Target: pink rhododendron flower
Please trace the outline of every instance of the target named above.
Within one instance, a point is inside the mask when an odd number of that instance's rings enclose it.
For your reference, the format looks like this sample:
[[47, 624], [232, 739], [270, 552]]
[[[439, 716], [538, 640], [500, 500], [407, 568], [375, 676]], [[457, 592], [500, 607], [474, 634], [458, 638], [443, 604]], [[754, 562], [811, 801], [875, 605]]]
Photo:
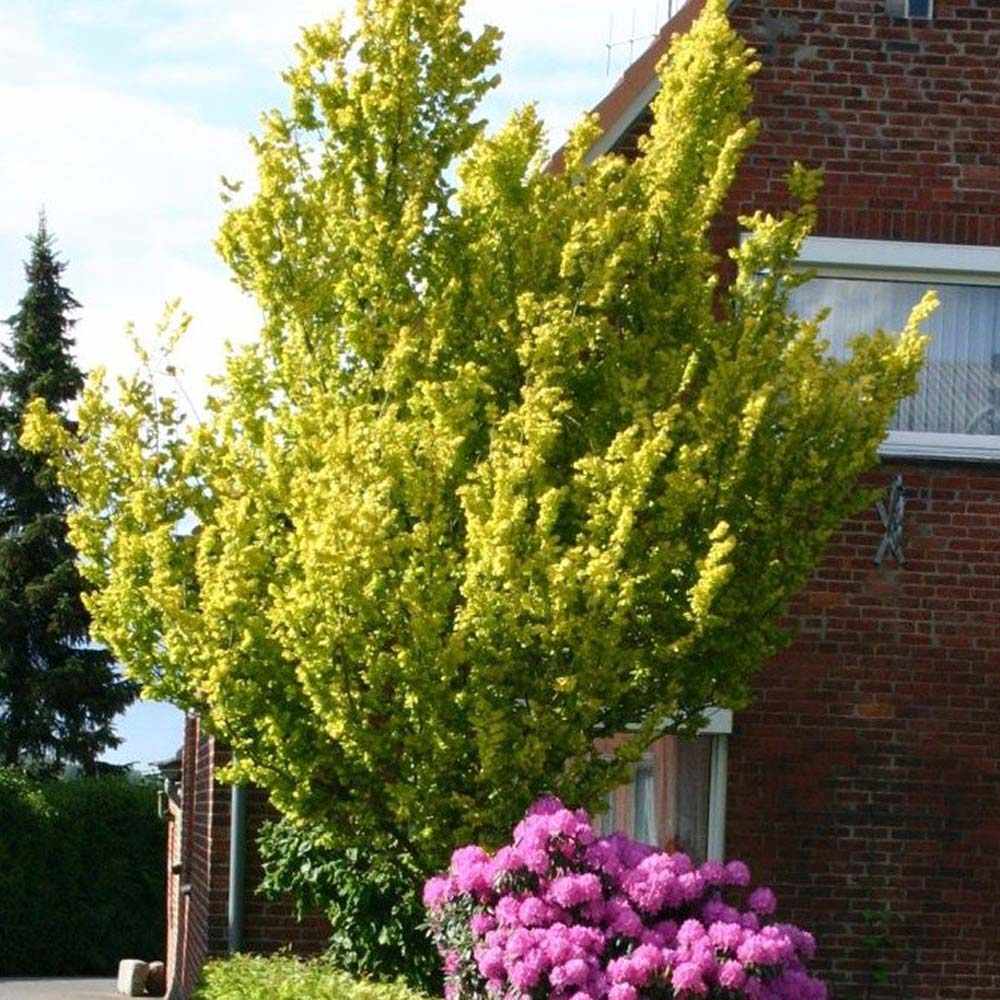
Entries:
[[748, 901], [749, 908], [756, 913], [762, 916], [767, 916], [773, 914], [777, 907], [777, 901], [774, 893], [770, 888], [764, 887], [759, 887], [750, 894]]
[[489, 855], [480, 847], [473, 845], [459, 849], [452, 855], [450, 871], [455, 887], [459, 893], [476, 895], [487, 892], [491, 886], [491, 867]]
[[548, 895], [552, 901], [563, 907], [570, 908], [601, 899], [603, 892], [601, 882], [597, 875], [590, 873], [576, 875], [566, 875], [558, 877], [550, 884]]
[[727, 880], [726, 868], [724, 864], [718, 861], [708, 861], [703, 864], [700, 869], [700, 873], [707, 884], [715, 886], [720, 886], [726, 884]]
[[682, 945], [689, 945], [705, 936], [706, 932], [704, 925], [699, 920], [693, 919], [688, 919], [680, 927], [677, 934], [677, 942]]
[[638, 992], [632, 985], [624, 983], [619, 983], [612, 986], [608, 993], [608, 1000], [638, 1000]]
[[440, 876], [432, 878], [426, 882], [423, 891], [423, 904], [428, 909], [437, 909], [450, 899], [452, 895], [452, 887], [450, 878]]
[[750, 883], [751, 877], [749, 869], [746, 864], [740, 861], [731, 861], [726, 866], [726, 878], [729, 885], [739, 887], [747, 887]]
[[483, 937], [490, 931], [494, 930], [497, 926], [497, 920], [493, 915], [486, 913], [475, 913], [470, 921], [470, 928], [474, 936], [479, 937]]
[[[483, 976], [488, 979], [500, 978], [506, 973], [503, 949], [496, 947], [477, 950], [475, 955], [477, 964]], [[446, 974], [450, 971], [445, 967]]]
[[536, 897], [529, 897], [521, 902], [518, 909], [517, 918], [522, 925], [526, 927], [544, 926], [552, 922], [551, 915], [551, 907], [544, 901]]
[[739, 990], [746, 981], [746, 973], [741, 963], [735, 960], [727, 960], [721, 967], [719, 973], [719, 981], [720, 985], [730, 990]]
[[708, 932], [708, 937], [716, 949], [734, 953], [742, 943], [747, 932], [740, 924], [725, 922], [717, 922], [710, 925]]
[[704, 980], [701, 969], [695, 963], [681, 963], [672, 970], [671, 981], [674, 990], [679, 993], [688, 993], [696, 995], [704, 995], [707, 991], [707, 985]]
[[454, 852], [448, 874], [429, 880], [423, 890], [430, 926], [443, 959], [447, 1000], [522, 1000], [529, 995], [535, 1000], [643, 1000], [672, 991], [678, 1000], [697, 1000], [724, 990], [727, 1000], [826, 1000], [826, 987], [805, 968], [816, 950], [812, 934], [790, 925], [765, 923], [778, 904], [771, 889], [759, 888], [743, 898], [750, 881], [750, 870], [741, 862], [708, 862], [696, 867], [687, 855], [659, 851], [619, 835], [599, 838], [585, 812], [569, 810], [551, 796], [537, 803], [515, 828], [513, 842], [491, 855], [475, 845]]

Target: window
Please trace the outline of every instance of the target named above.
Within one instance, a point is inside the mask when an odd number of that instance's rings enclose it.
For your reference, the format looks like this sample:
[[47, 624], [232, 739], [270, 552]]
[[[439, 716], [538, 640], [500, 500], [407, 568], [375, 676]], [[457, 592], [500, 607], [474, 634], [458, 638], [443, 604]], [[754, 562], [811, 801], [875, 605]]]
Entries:
[[813, 237], [807, 241], [802, 254], [802, 263], [817, 270], [817, 279], [794, 291], [791, 304], [801, 316], [811, 316], [824, 307], [832, 309], [823, 329], [835, 356], [846, 356], [850, 337], [879, 328], [900, 330], [911, 309], [929, 287], [936, 290], [942, 303], [925, 328], [932, 337], [917, 393], [900, 405], [882, 452], [889, 455], [1000, 460], [1000, 249]]
[[888, 14], [894, 17], [914, 19], [932, 19], [934, 15], [934, 0], [886, 0], [886, 9]]
[[640, 841], [669, 849], [684, 850], [697, 860], [722, 857], [724, 852], [725, 802], [728, 740], [732, 719], [730, 711], [714, 710], [701, 734], [690, 739], [667, 736], [656, 741], [635, 768], [631, 781], [609, 794], [607, 810], [597, 820], [603, 835], [621, 831]]

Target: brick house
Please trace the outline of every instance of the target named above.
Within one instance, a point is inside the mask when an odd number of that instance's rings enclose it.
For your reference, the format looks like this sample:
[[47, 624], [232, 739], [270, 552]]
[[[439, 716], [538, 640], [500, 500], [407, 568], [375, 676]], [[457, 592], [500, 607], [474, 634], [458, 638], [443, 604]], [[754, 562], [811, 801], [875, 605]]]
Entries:
[[[1000, 1000], [1000, 737], [992, 727], [1000, 715], [1000, 0], [734, 0], [730, 17], [761, 57], [753, 114], [762, 121], [761, 135], [745, 161], [720, 229], [721, 241], [738, 241], [737, 215], [759, 209], [781, 211], [786, 201], [784, 178], [795, 159], [826, 169], [819, 224], [802, 257], [819, 278], [796, 294], [803, 314], [833, 306], [826, 329], [835, 353], [854, 330], [897, 326], [925, 287], [938, 288], [943, 304], [930, 325], [935, 337], [920, 391], [901, 408], [869, 484], [885, 492], [882, 511], [868, 510], [844, 525], [789, 616], [797, 639], [759, 674], [757, 703], [735, 717], [717, 712], [703, 736], [688, 742], [665, 740], [653, 747], [630, 785], [611, 796], [604, 822], [658, 843], [681, 843], [696, 854], [740, 856], [780, 895], [783, 917], [813, 929], [820, 943], [819, 969], [840, 999]], [[184, 995], [203, 956], [225, 951], [230, 793], [214, 781], [213, 768], [222, 753], [191, 719], [184, 742], [183, 808], [173, 806], [171, 873], [171, 964], [177, 997]], [[655, 67], [673, 34], [688, 29], [704, 0], [689, 0], [596, 109], [604, 131], [593, 155], [613, 150], [633, 155], [657, 87]], [[245, 947], [266, 950], [286, 940], [308, 951], [323, 940], [320, 920], [296, 926], [288, 907], [262, 905], [252, 897], [255, 862], [250, 858], [243, 923]], [[250, 828], [257, 824], [265, 803], [251, 802]]]
[[[197, 716], [188, 715], [185, 720], [180, 782], [168, 784], [167, 839], [167, 996], [173, 1000], [186, 1000], [196, 986], [201, 967], [207, 959], [226, 955], [231, 950], [268, 954], [287, 947], [304, 956], [323, 952], [330, 930], [321, 916], [312, 915], [299, 922], [292, 902], [268, 902], [254, 893], [264, 874], [256, 850], [256, 836], [261, 824], [274, 815], [264, 794], [254, 788], [237, 793], [217, 780], [216, 770], [228, 764], [231, 753], [213, 737], [205, 733]], [[233, 812], [243, 812], [243, 822], [234, 825], [243, 831], [233, 844]], [[234, 895], [233, 886], [243, 887]]]

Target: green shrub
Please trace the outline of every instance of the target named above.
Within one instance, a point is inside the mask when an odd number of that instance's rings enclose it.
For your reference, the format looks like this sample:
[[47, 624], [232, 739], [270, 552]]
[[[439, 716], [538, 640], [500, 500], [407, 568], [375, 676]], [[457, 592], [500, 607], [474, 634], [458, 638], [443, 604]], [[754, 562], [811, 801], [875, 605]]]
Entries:
[[356, 979], [346, 973], [334, 970], [325, 962], [305, 962], [286, 956], [265, 958], [245, 956], [209, 963], [203, 971], [201, 983], [194, 1000], [427, 1000], [426, 994], [418, 993], [401, 983], [377, 983]]
[[290, 894], [301, 911], [318, 910], [324, 913], [333, 929], [326, 957], [330, 965], [359, 977], [382, 980], [405, 979], [411, 986], [438, 994], [443, 984], [439, 957], [424, 926], [426, 916], [420, 895], [426, 876], [404, 851], [381, 852], [329, 847], [319, 830], [310, 830], [283, 820], [264, 825], [258, 841], [265, 874], [259, 891], [272, 898]]
[[111, 974], [122, 957], [163, 958], [165, 939], [165, 827], [157, 814], [155, 785], [123, 776], [40, 781], [0, 768], [0, 975]]

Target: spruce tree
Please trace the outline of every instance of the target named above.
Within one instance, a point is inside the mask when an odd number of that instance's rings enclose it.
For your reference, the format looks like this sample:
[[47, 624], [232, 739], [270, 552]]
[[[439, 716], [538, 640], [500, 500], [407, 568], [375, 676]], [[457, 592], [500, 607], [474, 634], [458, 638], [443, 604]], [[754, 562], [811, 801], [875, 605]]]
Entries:
[[67, 495], [41, 457], [24, 450], [18, 442], [25, 410], [31, 400], [38, 398], [72, 431], [65, 409], [83, 387], [83, 376], [72, 357], [72, 312], [80, 306], [60, 280], [67, 265], [58, 259], [43, 215], [40, 219], [25, 268], [27, 288], [16, 313], [6, 321], [11, 331], [0, 367], [0, 665], [0, 764], [52, 768], [73, 761], [92, 774], [100, 752], [119, 743], [112, 726], [112, 719], [136, 697], [136, 686], [118, 676], [111, 654], [88, 643], [89, 617], [82, 601], [83, 584], [74, 563], [75, 553], [67, 538]]

